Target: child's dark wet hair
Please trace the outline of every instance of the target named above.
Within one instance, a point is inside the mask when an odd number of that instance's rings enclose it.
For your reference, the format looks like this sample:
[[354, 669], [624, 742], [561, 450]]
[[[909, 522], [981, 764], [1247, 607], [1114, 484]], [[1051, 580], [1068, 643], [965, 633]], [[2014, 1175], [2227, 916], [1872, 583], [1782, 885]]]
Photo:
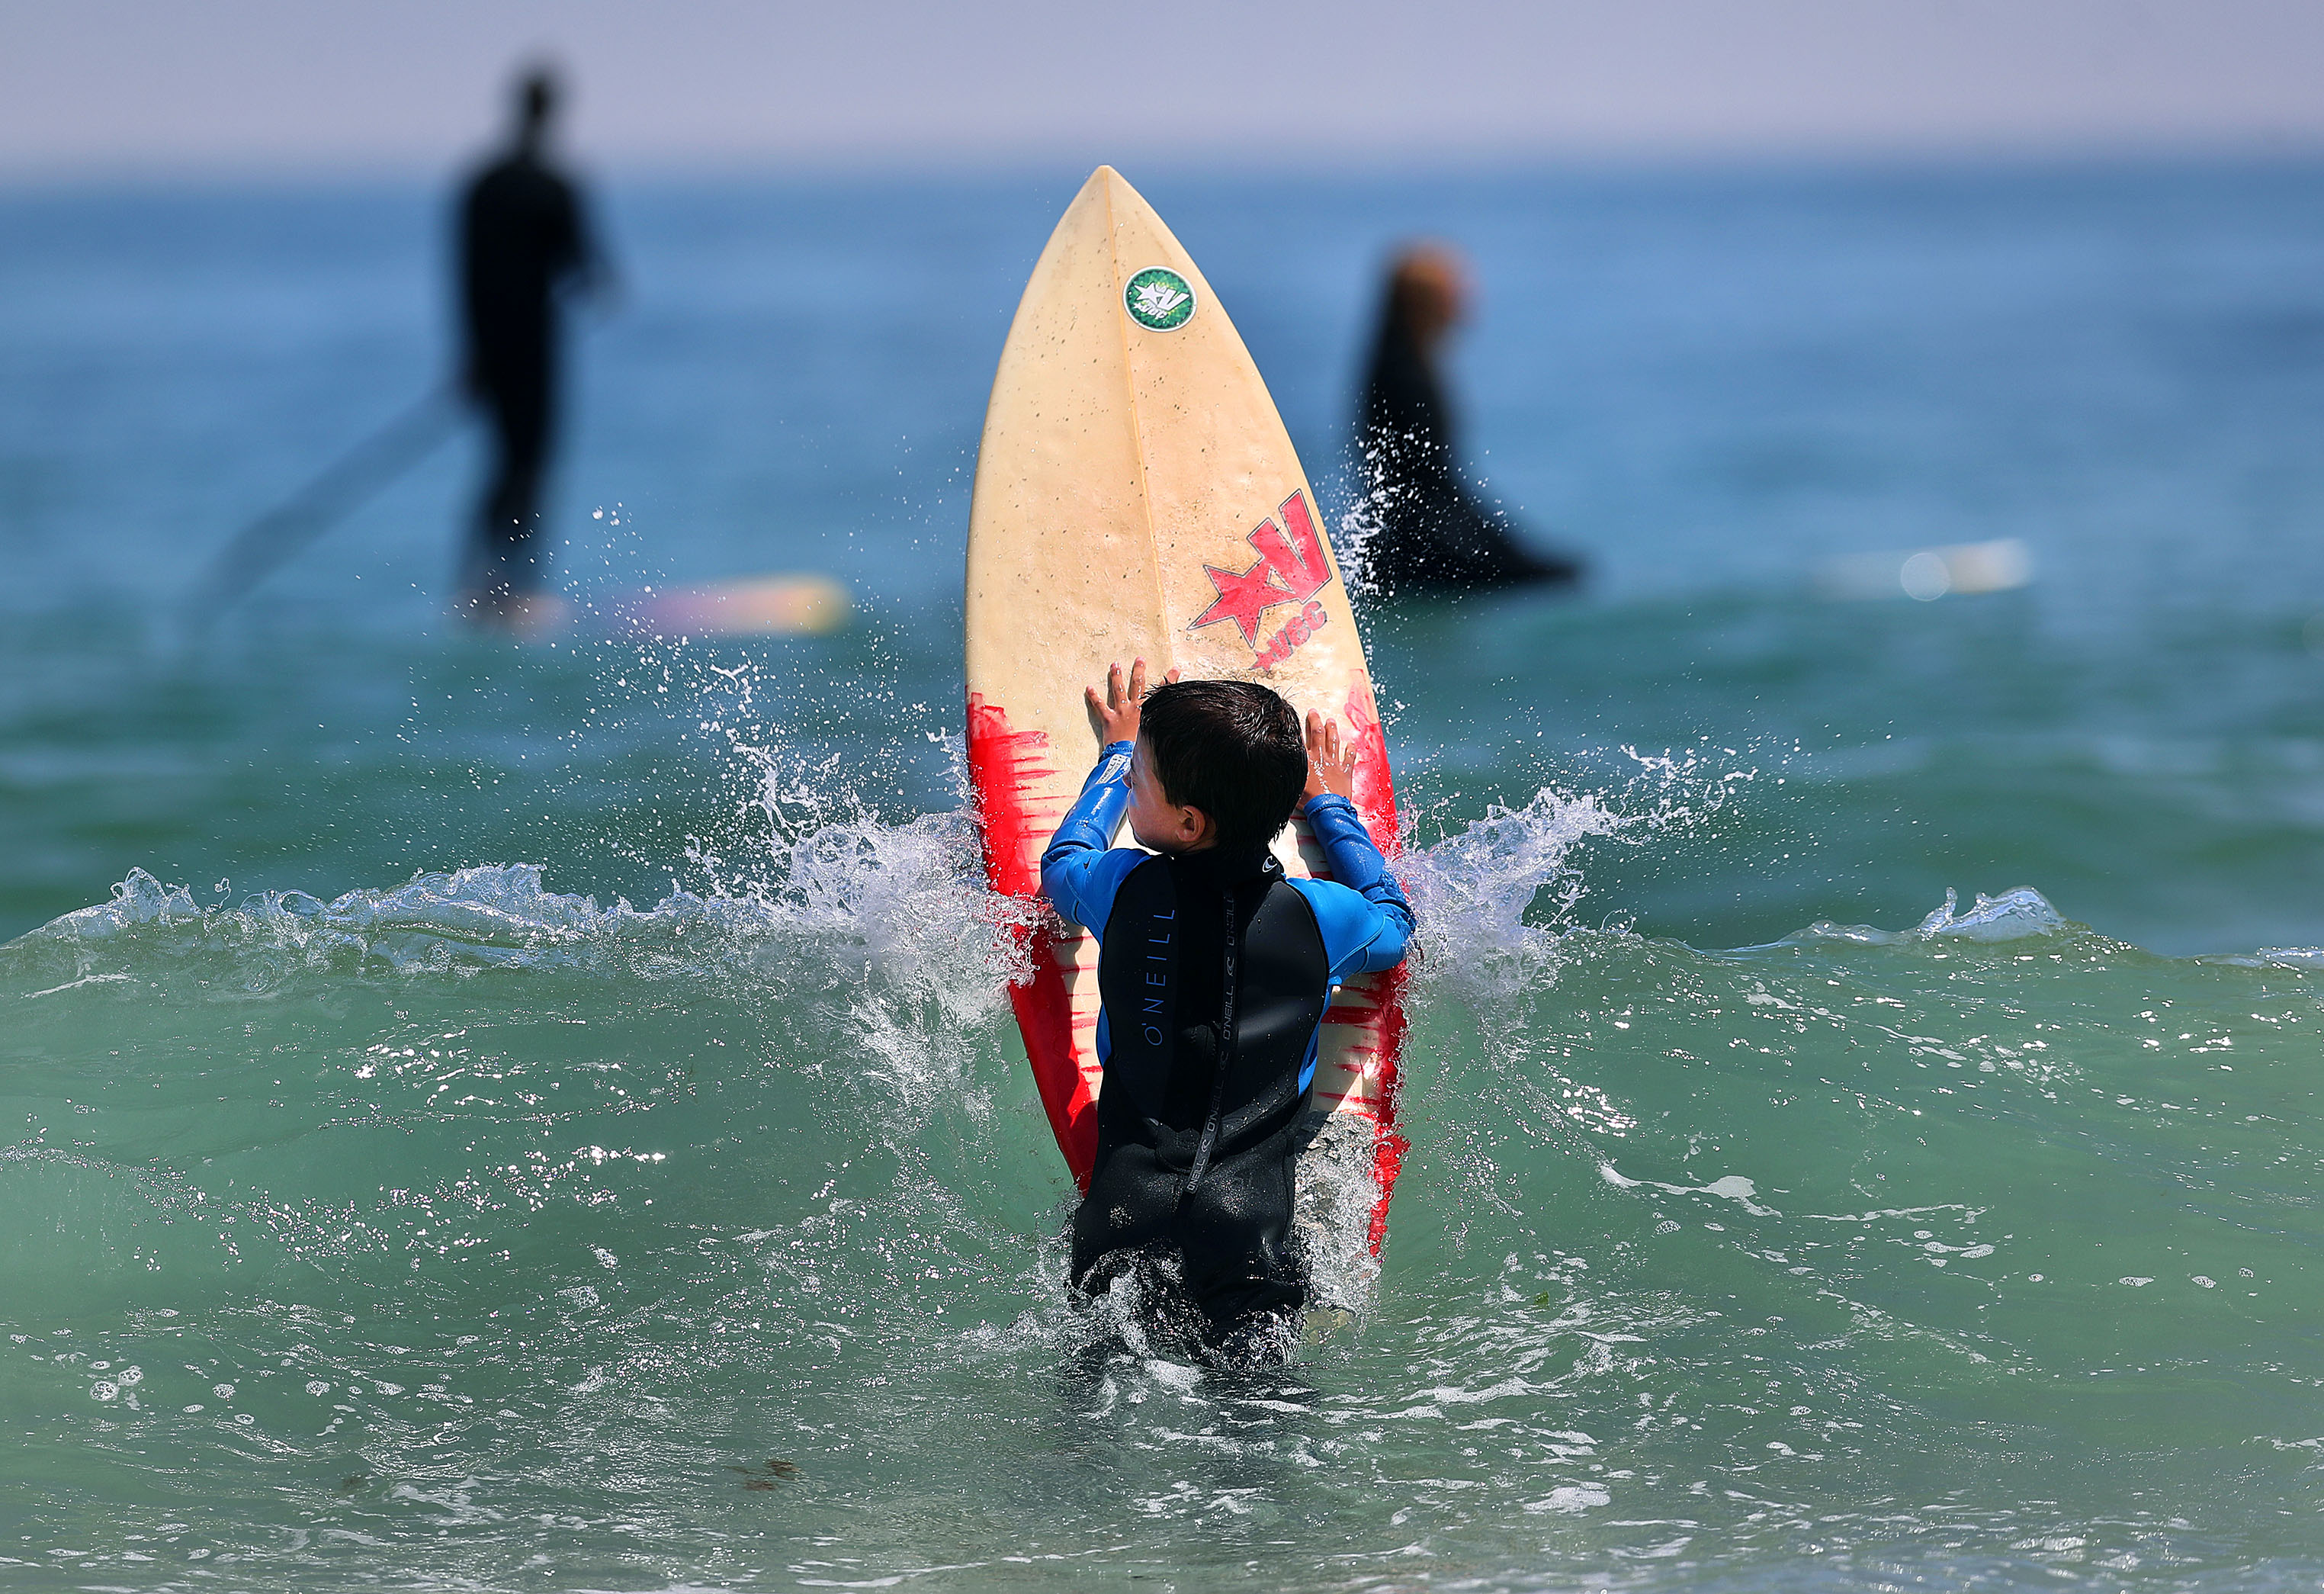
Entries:
[[1154, 774], [1171, 803], [1194, 807], [1213, 820], [1218, 847], [1230, 851], [1264, 848], [1288, 821], [1303, 796], [1309, 768], [1299, 716], [1284, 698], [1259, 683], [1207, 680], [1167, 683], [1151, 690], [1142, 705], [1139, 729]]

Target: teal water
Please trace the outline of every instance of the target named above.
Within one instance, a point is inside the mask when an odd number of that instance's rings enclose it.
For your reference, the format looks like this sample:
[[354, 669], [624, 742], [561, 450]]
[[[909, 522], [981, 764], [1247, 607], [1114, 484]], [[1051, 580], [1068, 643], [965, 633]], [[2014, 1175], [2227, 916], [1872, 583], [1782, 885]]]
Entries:
[[[1235, 181], [1136, 173], [1235, 312], [1328, 496], [1378, 253], [1416, 230], [1468, 245], [1489, 295], [1462, 358], [1473, 451], [1496, 491], [1600, 564], [1590, 594], [1365, 613], [1412, 823], [1402, 868], [1423, 919], [1404, 1107], [1413, 1145], [1368, 1311], [1280, 1375], [1221, 1374], [1061, 1299], [1065, 1182], [1007, 1017], [1001, 909], [981, 892], [958, 768], [960, 550], [980, 402], [1018, 285], [1077, 173], [941, 186], [635, 189], [607, 196], [632, 294], [588, 345], [559, 507], [575, 589], [789, 568], [834, 570], [862, 607], [840, 636], [749, 645], [571, 634], [521, 644], [459, 635], [436, 607], [473, 459], [453, 451], [399, 486], [190, 651], [166, 616], [215, 542], [438, 375], [434, 197], [420, 193], [23, 193], [0, 200], [0, 1584], [68, 1589], [2311, 1587], [2324, 1573], [2317, 1244], [2324, 638], [2324, 171], [2213, 168]], [[2033, 549], [2033, 584], [1984, 598], [1831, 601], [1813, 577], [1834, 556], [2012, 535]]]

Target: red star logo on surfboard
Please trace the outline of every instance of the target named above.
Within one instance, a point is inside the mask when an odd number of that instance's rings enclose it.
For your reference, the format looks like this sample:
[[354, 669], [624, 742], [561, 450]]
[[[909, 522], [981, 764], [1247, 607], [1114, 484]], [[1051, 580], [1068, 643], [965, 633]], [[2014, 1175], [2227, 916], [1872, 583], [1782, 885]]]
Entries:
[[1259, 617], [1266, 608], [1291, 600], [1291, 596], [1274, 582], [1272, 567], [1263, 558], [1240, 574], [1206, 564], [1204, 568], [1218, 592], [1214, 602], [1189, 626], [1189, 630], [1231, 618], [1237, 623], [1250, 646], [1257, 647]]
[[1232, 618], [1250, 646], [1257, 649], [1260, 616], [1269, 607], [1308, 600], [1331, 579], [1330, 568], [1303, 491], [1295, 493], [1279, 507], [1280, 526], [1273, 517], [1261, 523], [1245, 539], [1261, 557], [1240, 573], [1205, 563], [1204, 568], [1217, 592], [1213, 603], [1189, 625], [1190, 631]]

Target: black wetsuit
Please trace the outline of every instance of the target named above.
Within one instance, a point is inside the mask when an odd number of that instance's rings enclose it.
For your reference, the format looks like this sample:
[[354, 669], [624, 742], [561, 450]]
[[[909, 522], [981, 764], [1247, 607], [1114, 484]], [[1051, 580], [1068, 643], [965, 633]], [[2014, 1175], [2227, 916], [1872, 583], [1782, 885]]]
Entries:
[[470, 596], [499, 600], [537, 589], [544, 577], [547, 548], [537, 548], [540, 484], [552, 443], [558, 398], [558, 290], [587, 267], [594, 258], [579, 199], [572, 184], [524, 146], [479, 172], [466, 190], [459, 210], [460, 284], [470, 390], [489, 413], [497, 446], [495, 464], [477, 511], [461, 584]]
[[1296, 1140], [1314, 1078], [1319, 1026], [1333, 993], [1348, 975], [1390, 967], [1401, 959], [1413, 922], [1402, 894], [1347, 798], [1315, 797], [1305, 810], [1335, 878], [1290, 881], [1265, 850], [1159, 855], [1104, 847], [1125, 810], [1129, 743], [1110, 747], [1043, 857], [1043, 889], [1056, 906], [1099, 934], [1100, 1056], [1104, 1070], [1093, 1180], [1074, 1219], [1073, 1281], [1093, 1293], [1147, 1261], [1175, 1261], [1209, 1343], [1235, 1358], [1264, 1353], [1306, 1297], [1307, 1274], [1291, 1237]]
[[1533, 552], [1519, 542], [1503, 514], [1480, 504], [1460, 478], [1452, 444], [1451, 419], [1439, 382], [1413, 331], [1392, 306], [1385, 315], [1369, 373], [1359, 431], [1361, 461], [1378, 527], [1364, 551], [1370, 582], [1384, 596], [1536, 583], [1570, 583], [1580, 578], [1582, 564], [1570, 555]]

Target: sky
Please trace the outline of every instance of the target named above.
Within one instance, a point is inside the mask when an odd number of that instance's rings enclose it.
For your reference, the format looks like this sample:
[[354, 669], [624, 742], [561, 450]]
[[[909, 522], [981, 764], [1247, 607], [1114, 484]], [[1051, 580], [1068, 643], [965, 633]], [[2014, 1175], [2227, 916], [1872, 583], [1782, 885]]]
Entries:
[[105, 174], [435, 171], [494, 134], [512, 66], [534, 56], [559, 61], [573, 85], [571, 143], [586, 160], [633, 170], [945, 165], [1176, 155], [1213, 162], [1351, 164], [1491, 160], [1740, 160], [2241, 149], [2324, 153], [2324, 0], [992, 0], [986, 4], [844, 0], [813, 5], [715, 0], [0, 0], [0, 174], [22, 181]]

